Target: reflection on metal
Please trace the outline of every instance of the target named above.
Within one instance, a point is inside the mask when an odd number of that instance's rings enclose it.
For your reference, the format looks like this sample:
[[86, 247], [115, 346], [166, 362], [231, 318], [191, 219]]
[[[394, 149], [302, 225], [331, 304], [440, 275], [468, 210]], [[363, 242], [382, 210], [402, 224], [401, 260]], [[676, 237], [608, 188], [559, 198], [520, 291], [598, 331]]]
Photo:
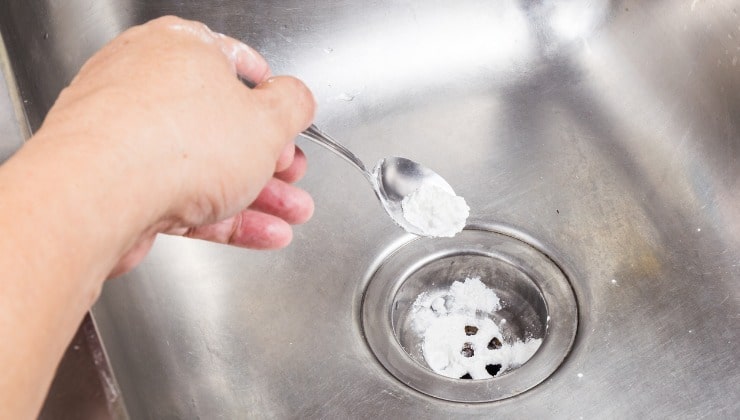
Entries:
[[14, 76], [12, 71], [3, 39], [0, 33], [0, 164], [14, 153], [30, 135], [30, 131], [24, 115], [22, 100], [17, 89]]
[[386, 257], [389, 243], [410, 240], [386, 219], [360, 174], [337, 159], [304, 142], [311, 169], [301, 184], [314, 195], [317, 205], [314, 220], [297, 228], [293, 245], [280, 252], [256, 252], [161, 236], [144, 265], [126, 277], [109, 282], [93, 313], [131, 418], [351, 418], [370, 416], [381, 418], [531, 418], [740, 417], [740, 365], [736, 348], [740, 335], [740, 158], [740, 33], [737, 1], [516, 1], [420, 2], [330, 0], [319, 5], [300, 1], [252, 2], [41, 0], [32, 2], [0, 2], [0, 25], [32, 128], [36, 128], [60, 90], [91, 53], [124, 27], [167, 13], [203, 20], [212, 28], [251, 43], [269, 59], [275, 72], [300, 75], [314, 91], [319, 104], [317, 121], [367, 163], [385, 156], [405, 156], [435, 169], [470, 203], [471, 217], [485, 224], [505, 224], [534, 236], [526, 239], [562, 265], [579, 303], [579, 332], [565, 361], [544, 382], [515, 397], [491, 403], [463, 404], [434, 399], [397, 381], [378, 362], [363, 340], [360, 309], [368, 271]]
[[88, 314], [82, 322], [79, 329], [68, 347], [60, 364], [39, 417], [40, 420], [107, 419], [128, 419], [124, 403], [118, 390], [92, 319]]

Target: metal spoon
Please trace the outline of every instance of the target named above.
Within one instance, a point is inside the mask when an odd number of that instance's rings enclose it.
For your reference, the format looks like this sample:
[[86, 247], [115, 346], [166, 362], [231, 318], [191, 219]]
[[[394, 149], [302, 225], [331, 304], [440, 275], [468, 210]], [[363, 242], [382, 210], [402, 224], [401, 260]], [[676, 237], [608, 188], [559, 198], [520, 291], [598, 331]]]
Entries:
[[399, 157], [388, 157], [380, 160], [371, 172], [367, 170], [363, 162], [352, 152], [312, 124], [309, 128], [300, 134], [340, 156], [359, 170], [371, 185], [384, 209], [395, 223], [410, 233], [422, 236], [427, 236], [424, 232], [407, 221], [403, 213], [401, 203], [404, 198], [415, 191], [423, 184], [430, 184], [438, 186], [446, 190], [452, 191], [451, 187], [440, 175], [428, 168], [414, 161]]
[[[413, 193], [423, 185], [435, 185], [445, 190], [453, 191], [452, 187], [439, 175], [430, 169], [414, 161], [399, 157], [389, 157], [379, 160], [372, 172], [368, 171], [363, 163], [356, 155], [313, 124], [304, 131], [299, 134], [328, 149], [341, 157], [358, 169], [370, 184], [381, 204], [387, 213], [396, 224], [408, 232], [420, 236], [430, 236], [414, 225], [408, 222], [404, 216], [401, 201], [408, 195]], [[238, 75], [239, 80], [251, 89], [256, 84]]]

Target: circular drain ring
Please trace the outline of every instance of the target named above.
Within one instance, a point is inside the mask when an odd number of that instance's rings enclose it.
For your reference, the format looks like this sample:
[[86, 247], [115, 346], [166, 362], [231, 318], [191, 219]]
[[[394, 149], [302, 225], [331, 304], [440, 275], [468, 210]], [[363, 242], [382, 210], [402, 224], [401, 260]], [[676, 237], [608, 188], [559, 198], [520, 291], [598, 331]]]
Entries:
[[[568, 353], [575, 337], [577, 326], [577, 304], [571, 287], [565, 275], [553, 261], [535, 247], [522, 241], [490, 229], [469, 227], [453, 238], [418, 238], [401, 246], [382, 261], [371, 277], [364, 296], [362, 307], [362, 324], [367, 342], [378, 360], [391, 374], [405, 384], [425, 394], [445, 400], [459, 402], [490, 402], [515, 396], [541, 383], [557, 369]], [[455, 255], [473, 255], [486, 256], [514, 266], [535, 282], [543, 298], [547, 309], [548, 322], [541, 346], [531, 359], [514, 371], [494, 378], [481, 380], [463, 380], [450, 378], [439, 375], [412, 359], [397, 340], [392, 322], [395, 297], [402, 284], [416, 271], [433, 261]]]

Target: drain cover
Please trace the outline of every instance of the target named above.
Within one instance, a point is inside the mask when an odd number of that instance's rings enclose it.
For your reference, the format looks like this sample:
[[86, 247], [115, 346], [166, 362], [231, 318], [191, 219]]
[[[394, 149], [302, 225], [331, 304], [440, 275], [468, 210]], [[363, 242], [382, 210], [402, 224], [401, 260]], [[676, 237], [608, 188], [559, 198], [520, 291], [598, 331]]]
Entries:
[[[407, 385], [430, 396], [457, 402], [489, 402], [511, 397], [534, 387], [554, 372], [570, 350], [577, 329], [577, 305], [570, 285], [565, 275], [553, 261], [535, 247], [511, 236], [489, 230], [467, 229], [453, 238], [419, 238], [405, 244], [390, 254], [373, 273], [365, 293], [362, 309], [363, 327], [367, 341], [378, 360], [390, 373]], [[414, 324], [414, 315], [420, 301], [428, 297], [428, 302], [439, 296], [433, 307], [444, 308], [444, 298], [455, 282], [462, 282], [468, 279], [478, 279], [500, 299], [501, 308], [490, 312], [473, 311], [476, 317], [474, 322], [462, 322], [449, 337], [449, 354], [471, 366], [472, 372], [460, 370], [454, 378], [435, 373], [423, 353], [425, 337]], [[504, 370], [501, 365], [484, 358], [508, 345], [525, 343], [534, 344], [531, 357]]]

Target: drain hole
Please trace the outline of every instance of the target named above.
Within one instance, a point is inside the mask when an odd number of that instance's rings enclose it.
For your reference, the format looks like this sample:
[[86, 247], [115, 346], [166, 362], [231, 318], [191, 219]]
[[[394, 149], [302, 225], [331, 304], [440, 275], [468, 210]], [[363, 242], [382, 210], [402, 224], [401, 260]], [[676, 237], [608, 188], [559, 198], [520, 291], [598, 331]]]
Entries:
[[550, 257], [524, 240], [530, 237], [510, 227], [505, 228], [506, 234], [496, 233], [483, 225], [470, 227], [455, 237], [442, 240], [417, 239], [388, 250], [387, 257], [376, 265], [362, 297], [362, 330], [373, 353], [386, 370], [404, 384], [431, 397], [452, 402], [481, 403], [499, 400], [517, 395], [545, 381], [561, 364], [571, 349], [578, 323], [578, 306], [568, 279]]
[[485, 366], [486, 371], [492, 376], [496, 376], [497, 373], [501, 370], [502, 366], [503, 365], [497, 364], [489, 364]]
[[463, 348], [461, 351], [461, 353], [464, 357], [469, 358], [474, 356], [474, 351], [472, 347], [472, 343], [464, 343]]
[[489, 342], [487, 346], [488, 349], [490, 350], [499, 349], [502, 347], [502, 343], [501, 342], [497, 337], [493, 337]]

